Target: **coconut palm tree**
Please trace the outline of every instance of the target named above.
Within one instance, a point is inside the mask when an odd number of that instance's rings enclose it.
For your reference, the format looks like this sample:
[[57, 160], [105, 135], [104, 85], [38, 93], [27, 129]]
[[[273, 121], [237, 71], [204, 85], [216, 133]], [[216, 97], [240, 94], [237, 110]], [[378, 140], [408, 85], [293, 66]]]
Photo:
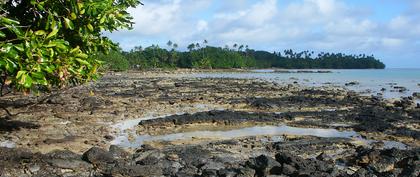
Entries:
[[235, 43], [233, 46], [233, 47], [235, 50], [238, 46], [239, 45]]
[[173, 43], [172, 47], [173, 45], [173, 50], [176, 50], [178, 48], [178, 44], [177, 43]]
[[167, 43], [167, 45], [170, 49], [172, 47], [173, 43], [170, 39]]
[[244, 47], [244, 45], [240, 45], [238, 49], [238, 51], [242, 51]]
[[193, 51], [195, 47], [195, 45], [196, 44], [192, 43], [189, 45], [188, 45], [187, 49], [188, 48], [191, 53], [192, 49]]

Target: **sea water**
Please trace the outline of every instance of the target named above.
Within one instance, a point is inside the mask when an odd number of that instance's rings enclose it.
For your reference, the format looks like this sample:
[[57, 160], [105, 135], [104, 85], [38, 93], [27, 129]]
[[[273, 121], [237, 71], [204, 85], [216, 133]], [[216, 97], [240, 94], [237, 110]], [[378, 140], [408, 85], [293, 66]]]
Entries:
[[[239, 72], [201, 73], [192, 75], [191, 77], [210, 78], [239, 78], [258, 79], [280, 83], [290, 84], [289, 83], [297, 82], [301, 85], [319, 87], [324, 86], [343, 87], [367, 95], [380, 95], [386, 98], [397, 98], [411, 96], [416, 92], [420, 92], [420, 69], [370, 69], [338, 70], [304, 70], [307, 71], [331, 71], [331, 73], [298, 73], [297, 70], [288, 70], [292, 73], [276, 72], [270, 68], [265, 70], [254, 70], [250, 72]], [[396, 86], [405, 87], [408, 91], [400, 92], [392, 87]], [[351, 82], [357, 82], [357, 85], [347, 86], [345, 84]], [[417, 98], [416, 102], [420, 102]]]
[[[304, 128], [294, 127], [283, 125], [278, 126], [258, 126], [238, 129], [222, 131], [198, 131], [186, 132], [152, 136], [153, 135], [135, 135], [133, 141], [128, 140], [128, 137], [123, 135], [118, 136], [111, 143], [122, 147], [129, 148], [136, 148], [141, 146], [144, 142], [164, 141], [191, 140], [195, 138], [200, 138], [221, 140], [237, 138], [243, 137], [254, 136], [271, 135], [269, 136], [288, 135], [313, 136], [317, 137], [330, 138], [334, 137], [337, 138], [345, 138], [350, 139], [356, 142], [365, 144], [365, 145], [369, 146], [374, 143], [379, 142], [383, 142], [385, 150], [386, 149], [396, 148], [401, 149], [406, 149], [409, 147], [402, 143], [394, 141], [377, 141], [373, 140], [365, 139], [355, 131], [341, 131], [334, 129], [308, 128]], [[279, 141], [283, 141], [280, 137]]]

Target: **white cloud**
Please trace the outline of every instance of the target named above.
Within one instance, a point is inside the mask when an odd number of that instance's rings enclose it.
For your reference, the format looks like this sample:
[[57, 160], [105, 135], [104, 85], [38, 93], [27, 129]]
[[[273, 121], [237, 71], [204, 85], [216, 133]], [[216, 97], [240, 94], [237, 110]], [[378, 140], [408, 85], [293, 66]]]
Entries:
[[415, 13], [414, 9], [420, 10], [420, 1], [414, 0], [406, 0], [401, 2], [407, 3], [410, 9], [388, 20], [382, 21], [372, 18], [372, 13], [365, 13], [369, 10], [373, 11], [372, 7], [350, 6], [345, 0], [302, 0], [298, 1], [264, 0], [257, 1], [241, 0], [224, 1], [220, 0], [142, 0], [146, 5], [130, 10], [135, 19], [136, 24], [133, 31], [124, 31], [111, 34], [111, 38], [120, 42], [123, 47], [127, 49], [136, 45], [156, 43], [165, 44], [167, 40], [172, 40], [180, 45], [181, 49], [189, 43], [201, 41], [206, 38], [211, 44], [221, 46], [234, 43], [247, 44], [257, 49], [278, 50], [293, 48], [304, 50], [329, 51], [376, 54], [382, 55], [389, 61], [386, 56], [396, 54], [400, 52], [411, 52], [415, 54], [420, 54], [417, 49], [420, 38], [420, 13]]
[[129, 10], [135, 20], [134, 30], [138, 33], [147, 35], [164, 33], [168, 31], [178, 25], [179, 15], [178, 13], [181, 9], [180, 0], [176, 0], [166, 4], [156, 4], [150, 3], [149, 5], [139, 8]]
[[402, 46], [402, 45], [404, 41], [402, 39], [394, 38], [388, 38], [386, 37], [382, 39], [382, 44], [386, 47], [393, 48]]
[[204, 20], [199, 20], [201, 21], [198, 21], [197, 25], [197, 29], [200, 33], [201, 32], [208, 30], [208, 23], [205, 21]]

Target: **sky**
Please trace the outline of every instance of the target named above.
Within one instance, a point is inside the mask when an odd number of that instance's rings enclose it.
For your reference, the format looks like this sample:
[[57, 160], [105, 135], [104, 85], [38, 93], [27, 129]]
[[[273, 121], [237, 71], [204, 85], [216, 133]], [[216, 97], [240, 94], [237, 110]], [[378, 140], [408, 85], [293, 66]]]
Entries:
[[286, 49], [292, 49], [296, 51], [307, 50], [318, 52], [342, 52], [348, 54], [371, 54], [385, 63], [388, 68], [420, 68], [420, 0], [142, 0], [145, 6], [129, 9], [130, 14], [134, 17], [134, 30], [122, 30], [105, 34], [118, 43], [125, 50], [129, 50], [137, 46], [149, 46], [153, 44], [157, 44], [162, 47], [166, 47], [167, 40], [171, 40], [179, 45], [179, 50], [185, 50], [188, 44], [201, 42], [205, 39], [209, 41], [208, 45], [219, 46], [238, 44], [248, 45], [251, 49], [271, 51], [282, 51]]

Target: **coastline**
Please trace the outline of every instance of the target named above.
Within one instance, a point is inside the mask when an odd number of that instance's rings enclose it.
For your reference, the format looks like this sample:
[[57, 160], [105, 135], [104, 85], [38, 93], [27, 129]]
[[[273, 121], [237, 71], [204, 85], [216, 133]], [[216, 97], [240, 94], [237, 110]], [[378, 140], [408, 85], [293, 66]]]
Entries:
[[[145, 174], [162, 175], [167, 167], [161, 164], [172, 164], [180, 163], [183, 167], [167, 174], [176, 175], [186, 169], [202, 174], [211, 173], [219, 174], [221, 170], [229, 168], [257, 173], [262, 171], [252, 163], [262, 159], [274, 159], [282, 166], [291, 164], [280, 162], [281, 157], [291, 156], [309, 164], [309, 158], [324, 153], [344, 151], [341, 155], [327, 158], [335, 162], [339, 159], [362, 158], [362, 153], [385, 153], [384, 141], [394, 141], [403, 143], [410, 147], [408, 150], [396, 150], [389, 156], [396, 158], [393, 153], [406, 153], [405, 158], [411, 158], [413, 153], [418, 153], [419, 141], [419, 110], [412, 100], [384, 100], [377, 97], [363, 96], [348, 90], [334, 87], [311, 88], [296, 84], [283, 84], [256, 79], [220, 78], [199, 78], [183, 77], [188, 74], [212, 72], [249, 72], [249, 70], [186, 70], [108, 73], [98, 82], [69, 89], [53, 95], [43, 95], [39, 97], [6, 96], [2, 101], [14, 116], [8, 118], [3, 111], [1, 142], [8, 142], [8, 147], [13, 143], [15, 148], [0, 148], [0, 154], [10, 154], [0, 159], [4, 164], [19, 165], [13, 158], [21, 158], [23, 152], [27, 154], [31, 165], [37, 165], [41, 168], [33, 172], [21, 169], [14, 171], [7, 165], [0, 167], [7, 174], [23, 174], [32, 175], [50, 170], [61, 170], [60, 174], [74, 174], [82, 176], [91, 169], [90, 164], [99, 165], [98, 175], [110, 170], [117, 174], [122, 174], [122, 169], [110, 168], [99, 164], [109, 160], [116, 164], [118, 159], [128, 162], [119, 164], [125, 168], [134, 168], [130, 156], [142, 157], [135, 160], [135, 168], [142, 169]], [[309, 136], [305, 135], [279, 134], [284, 141], [262, 141], [262, 139], [272, 139], [275, 135], [265, 135], [241, 137], [234, 137], [230, 140], [212, 139], [205, 137], [198, 137], [182, 140], [145, 142], [143, 146], [119, 151], [126, 153], [124, 157], [94, 160], [85, 156], [92, 153], [91, 146], [109, 150], [111, 142], [121, 135], [133, 140], [140, 134], [169, 134], [213, 129], [234, 130], [257, 125], [286, 125], [298, 128], [335, 129], [341, 131], [355, 131], [365, 139], [379, 141], [365, 146], [352, 143], [349, 138]], [[235, 159], [230, 166], [215, 160], [211, 161], [217, 168], [205, 168], [194, 161], [214, 159], [211, 154], [224, 147], [228, 152], [221, 153], [223, 157]], [[363, 165], [345, 160], [350, 165], [344, 171], [332, 166], [331, 169], [344, 173], [351, 167], [364, 169]], [[129, 127], [116, 127], [117, 124], [136, 119], [144, 120], [140, 126], [134, 120]], [[53, 156], [70, 150], [74, 155], [59, 158]], [[63, 168], [57, 159], [74, 162]], [[96, 149], [93, 154], [108, 154], [113, 152]], [[317, 160], [315, 164], [331, 164], [329, 160]], [[393, 171], [393, 169], [375, 171], [376, 174]], [[160, 119], [152, 119], [160, 116], [170, 116]], [[161, 171], [146, 170], [153, 167]], [[302, 142], [312, 142], [311, 147]], [[330, 144], [331, 148], [326, 148], [325, 143]], [[88, 167], [81, 169], [80, 164]], [[216, 117], [225, 117], [221, 121]], [[323, 174], [327, 171], [317, 170]], [[148, 158], [156, 159], [150, 162]], [[243, 117], [250, 117], [249, 121]], [[39, 160], [44, 157], [46, 161]], [[282, 153], [287, 149], [287, 154]], [[114, 150], [119, 148], [112, 146]]]

